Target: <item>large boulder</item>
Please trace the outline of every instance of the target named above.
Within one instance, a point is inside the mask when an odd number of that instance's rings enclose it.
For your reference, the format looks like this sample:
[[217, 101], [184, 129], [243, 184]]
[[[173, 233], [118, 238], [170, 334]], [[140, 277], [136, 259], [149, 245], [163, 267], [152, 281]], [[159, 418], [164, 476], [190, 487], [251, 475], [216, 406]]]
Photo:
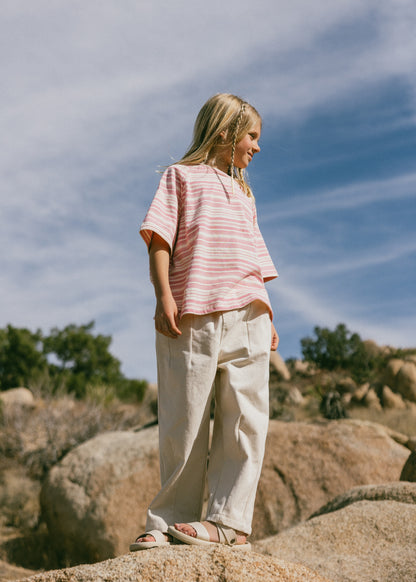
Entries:
[[22, 387], [14, 388], [3, 391], [0, 391], [0, 404], [8, 408], [12, 407], [33, 408], [35, 407], [35, 402], [34, 397], [32, 393], [29, 389]]
[[269, 431], [264, 462], [257, 494], [253, 524], [253, 539], [264, 538], [302, 521], [334, 497], [358, 485], [383, 483], [391, 481], [398, 481], [404, 464], [408, 458], [409, 450], [392, 439], [381, 425], [358, 420], [341, 420], [312, 423], [287, 423], [271, 420]]
[[[363, 501], [356, 501], [360, 496], [355, 490], [349, 503], [329, 513], [325, 513], [272, 537], [255, 544], [255, 550], [286, 560], [303, 564], [336, 582], [414, 582], [416, 569], [416, 509], [414, 492], [409, 498], [409, 491], [402, 493], [403, 501], [391, 500], [386, 489], [383, 501], [367, 500], [368, 491], [362, 495]], [[393, 495], [394, 499], [401, 496], [395, 483]], [[409, 502], [403, 500], [407, 498]]]
[[382, 399], [383, 407], [387, 408], [396, 409], [405, 409], [406, 405], [403, 399], [400, 394], [394, 393], [386, 384], [382, 388]]
[[160, 483], [158, 455], [158, 437], [157, 426], [136, 433], [125, 431], [104, 433], [84, 443], [73, 450], [57, 465], [50, 472], [41, 491], [42, 514], [48, 526], [51, 538], [59, 559], [71, 564], [96, 561], [115, 556], [125, 552], [133, 540], [144, 531], [147, 507], [158, 489]]
[[396, 377], [400, 369], [404, 363], [404, 360], [397, 358], [391, 358], [388, 362], [384, 372], [384, 383], [394, 390], [395, 390]]
[[416, 402], [416, 362], [407, 357], [406, 361], [400, 359], [394, 358], [389, 361], [386, 367], [384, 375], [384, 383], [388, 385], [395, 392], [399, 393], [404, 398], [411, 402]]
[[322, 507], [309, 518], [317, 517], [317, 516], [333, 512], [359, 501], [385, 501], [387, 500], [416, 505], [416, 484], [399, 482], [393, 482], [385, 484], [361, 486], [356, 487], [338, 496]]
[[[42, 511], [59, 558], [71, 564], [95, 561], [116, 556], [124, 552], [139, 533], [144, 531], [147, 506], [159, 489], [157, 426], [138, 432], [113, 432], [100, 435], [74, 449], [61, 462], [52, 469], [42, 489], [41, 497]], [[346, 420], [313, 424], [271, 421], [264, 462], [255, 507], [252, 539], [264, 538], [304, 519], [335, 496], [356, 485], [397, 480], [410, 451], [389, 437], [381, 426], [359, 421]]]
[[23, 582], [95, 582], [99, 581], [112, 582], [174, 582], [184, 580], [206, 582], [245, 582], [249, 581], [268, 582], [332, 582], [303, 565], [288, 563], [276, 558], [262, 555], [253, 552], [235, 551], [218, 545], [207, 549], [194, 546], [178, 546], [165, 547], [144, 552], [132, 553], [104, 562], [42, 573], [19, 581]]
[[374, 388], [369, 388], [363, 400], [363, 404], [369, 408], [373, 410], [379, 411], [383, 410], [379, 399]]
[[404, 362], [397, 374], [395, 380], [395, 387], [396, 391], [400, 394], [406, 399], [412, 402], [416, 402], [416, 364], [412, 362]]

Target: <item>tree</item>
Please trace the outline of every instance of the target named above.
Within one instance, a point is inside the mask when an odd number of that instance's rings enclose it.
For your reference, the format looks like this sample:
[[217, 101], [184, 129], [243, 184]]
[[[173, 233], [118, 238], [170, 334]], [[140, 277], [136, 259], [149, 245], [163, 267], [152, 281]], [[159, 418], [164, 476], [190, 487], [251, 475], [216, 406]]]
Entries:
[[303, 355], [305, 360], [315, 363], [319, 368], [328, 370], [345, 369], [350, 371], [354, 379], [359, 382], [367, 380], [370, 376], [371, 372], [377, 365], [376, 358], [370, 355], [360, 337], [357, 333], [351, 333], [347, 328], [345, 324], [339, 323], [333, 332], [327, 328], [314, 327], [315, 338], [308, 337], [301, 339], [301, 346]]
[[111, 336], [93, 335], [94, 321], [84, 325], [70, 324], [63, 329], [53, 328], [48, 336], [43, 336], [40, 330], [32, 332], [24, 328], [15, 328], [9, 324], [6, 329], [0, 329], [0, 390], [25, 385], [29, 385], [43, 376], [49, 381], [53, 391], [60, 387], [80, 398], [85, 397], [87, 387], [103, 385], [112, 388], [115, 395], [124, 400], [142, 400], [148, 383], [143, 380], [125, 378], [121, 371], [120, 361], [110, 353], [109, 348], [112, 340]]
[[33, 332], [25, 328], [16, 328], [9, 324], [5, 329], [0, 329], [0, 386], [1, 390], [27, 385], [44, 372], [47, 368], [47, 360], [45, 356], [42, 352], [42, 334], [40, 330]]
[[94, 336], [92, 332], [94, 321], [84, 325], [78, 326], [74, 324], [70, 324], [63, 329], [53, 328], [49, 336], [44, 339], [43, 350], [51, 362], [55, 360], [57, 364], [50, 363], [52, 374], [60, 379], [65, 379], [69, 390], [79, 397], [84, 396], [87, 383], [99, 383], [118, 385], [124, 378], [120, 370], [120, 361], [108, 351], [112, 340], [111, 336], [98, 335]]

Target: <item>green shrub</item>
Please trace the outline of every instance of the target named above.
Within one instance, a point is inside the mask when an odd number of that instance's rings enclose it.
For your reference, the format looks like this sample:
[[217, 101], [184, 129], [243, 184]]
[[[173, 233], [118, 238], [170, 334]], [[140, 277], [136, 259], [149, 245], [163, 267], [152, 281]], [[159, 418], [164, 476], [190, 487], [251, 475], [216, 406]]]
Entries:
[[118, 398], [123, 401], [128, 402], [142, 402], [144, 398], [148, 383], [144, 380], [121, 378], [115, 386], [115, 392]]
[[9, 325], [4, 329], [0, 329], [0, 390], [21, 386], [32, 386], [38, 394], [46, 396], [58, 394], [71, 394], [80, 399], [85, 397], [109, 400], [111, 390], [114, 398], [132, 402], [142, 402], [147, 384], [144, 380], [125, 378], [121, 371], [121, 362], [109, 352], [112, 337], [93, 333], [94, 321], [84, 325], [69, 324], [63, 329], [54, 328], [45, 337], [39, 330], [34, 333], [24, 328], [19, 329]]
[[0, 329], [0, 389], [5, 390], [11, 388], [27, 385], [30, 379], [41, 375], [47, 367], [47, 361], [45, 356], [42, 352], [42, 335], [39, 329], [34, 333], [25, 328], [16, 328], [9, 324], [5, 329]]
[[380, 356], [370, 354], [366, 349], [365, 345], [357, 333], [352, 333], [347, 329], [346, 325], [341, 323], [332, 331], [327, 328], [314, 327], [315, 338], [308, 337], [301, 339], [301, 343], [302, 353], [305, 360], [312, 362], [319, 368], [331, 371], [341, 369], [348, 370], [355, 381], [360, 383], [371, 379], [382, 363]]

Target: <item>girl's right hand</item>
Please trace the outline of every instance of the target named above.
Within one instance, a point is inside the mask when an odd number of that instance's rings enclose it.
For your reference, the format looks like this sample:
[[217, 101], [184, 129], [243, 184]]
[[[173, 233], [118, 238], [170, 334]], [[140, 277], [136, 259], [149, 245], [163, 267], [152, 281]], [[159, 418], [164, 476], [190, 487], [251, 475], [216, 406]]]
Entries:
[[168, 337], [175, 338], [182, 334], [178, 326], [179, 321], [178, 316], [178, 311], [176, 303], [172, 296], [168, 297], [163, 297], [157, 301], [154, 319], [155, 321], [155, 327], [158, 332]]

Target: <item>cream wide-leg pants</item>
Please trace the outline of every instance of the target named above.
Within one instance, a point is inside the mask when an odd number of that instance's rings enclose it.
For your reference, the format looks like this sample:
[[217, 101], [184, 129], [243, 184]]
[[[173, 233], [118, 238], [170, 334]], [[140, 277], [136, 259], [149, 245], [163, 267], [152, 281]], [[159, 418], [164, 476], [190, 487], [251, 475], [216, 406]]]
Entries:
[[[256, 492], [262, 465], [268, 425], [268, 392], [271, 327], [268, 309], [262, 302], [256, 301], [241, 309], [204, 315], [185, 315], [180, 322], [181, 335], [174, 340], [156, 332], [156, 346], [158, 366], [158, 400], [161, 490], [149, 506], [146, 530], [156, 529], [165, 532], [168, 526], [176, 522], [199, 521], [201, 516], [206, 477], [207, 477], [209, 498], [206, 519], [250, 534]], [[215, 392], [215, 419], [208, 468], [207, 463], [209, 441], [210, 407], [213, 389]]]

